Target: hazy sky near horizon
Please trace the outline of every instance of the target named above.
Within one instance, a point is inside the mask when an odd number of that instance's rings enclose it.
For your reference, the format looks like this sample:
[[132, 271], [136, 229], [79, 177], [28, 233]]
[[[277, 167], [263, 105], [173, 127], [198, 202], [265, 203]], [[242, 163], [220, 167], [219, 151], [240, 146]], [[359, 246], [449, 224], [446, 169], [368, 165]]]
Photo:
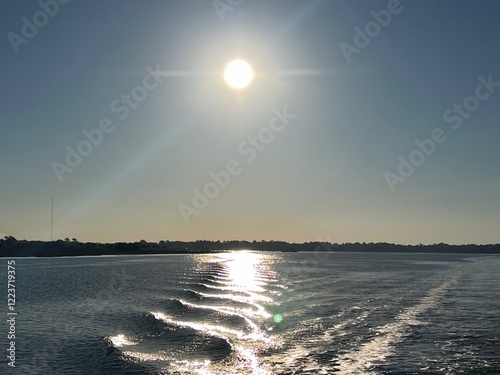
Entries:
[[[2, 85], [0, 120], [0, 234], [29, 239], [50, 239], [50, 195], [54, 195], [54, 237], [89, 241], [273, 239], [298, 242], [329, 238], [333, 242], [464, 243], [500, 243], [500, 88], [490, 82], [500, 82], [500, 2], [493, 0], [477, 2], [458, 0], [401, 0], [398, 11], [363, 48], [355, 43], [356, 27], [362, 30], [375, 18], [371, 11], [387, 10], [389, 1], [244, 0], [220, 17], [211, 1], [71, 0], [60, 8], [36, 34], [14, 48], [8, 34], [22, 35], [23, 17], [30, 21], [42, 7], [35, 1], [7, 1], [3, 6], [0, 81]], [[194, 188], [201, 191], [212, 179], [209, 173], [224, 170], [231, 159], [238, 163], [240, 172], [186, 224], [178, 205], [193, 205]], [[67, 146], [73, 149], [107, 117], [113, 130], [59, 181], [52, 162], [66, 163]], [[256, 74], [248, 88], [237, 92], [228, 88], [221, 76], [227, 63], [239, 57], [251, 64]], [[259, 134], [283, 108], [295, 117], [249, 160], [247, 137]], [[394, 183], [402, 158], [408, 161], [417, 141], [430, 138], [437, 128], [444, 129], [433, 150], [421, 160], [413, 153], [417, 165]], [[143, 85], [149, 69], [160, 68], [163, 76], [146, 80], [146, 98], [125, 111], [120, 97]], [[344, 42], [359, 49], [347, 58], [340, 45]], [[455, 103], [472, 109], [447, 114]], [[386, 172], [393, 172], [391, 189]]]

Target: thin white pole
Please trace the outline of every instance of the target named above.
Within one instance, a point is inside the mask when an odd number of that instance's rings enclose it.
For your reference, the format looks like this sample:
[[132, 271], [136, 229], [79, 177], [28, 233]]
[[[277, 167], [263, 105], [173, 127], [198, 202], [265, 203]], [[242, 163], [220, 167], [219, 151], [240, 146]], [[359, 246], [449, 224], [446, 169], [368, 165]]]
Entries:
[[53, 210], [54, 196], [52, 195], [51, 212], [51, 224], [50, 239], [52, 242], [53, 238]]

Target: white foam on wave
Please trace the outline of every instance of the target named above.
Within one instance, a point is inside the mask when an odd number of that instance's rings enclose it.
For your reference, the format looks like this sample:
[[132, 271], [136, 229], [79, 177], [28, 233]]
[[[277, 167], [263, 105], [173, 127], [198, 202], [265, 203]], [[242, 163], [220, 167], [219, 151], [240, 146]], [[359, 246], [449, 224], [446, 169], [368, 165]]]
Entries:
[[194, 308], [205, 309], [220, 312], [229, 315], [237, 316], [242, 318], [246, 321], [248, 325], [254, 329], [258, 329], [257, 325], [248, 316], [259, 316], [269, 318], [273, 316], [266, 312], [265, 314], [261, 312], [250, 309], [240, 309], [232, 307], [226, 306], [217, 306], [197, 304], [191, 303], [183, 300], [179, 300], [179, 302], [188, 307]]
[[[251, 294], [251, 293], [248, 289], [248, 288], [240, 286], [240, 287], [232, 285], [233, 284], [229, 282], [227, 283], [219, 283], [227, 286], [212, 285], [207, 283], [199, 283], [199, 285], [202, 285], [208, 288], [220, 290], [223, 290], [237, 292]], [[255, 286], [253, 291], [262, 292], [263, 292], [267, 290], [260, 286]]]
[[[301, 343], [294, 339], [296, 336], [308, 331], [322, 329], [324, 320], [321, 318], [316, 318], [310, 319], [301, 323], [302, 327], [288, 334], [285, 341], [294, 342], [293, 347], [287, 350], [285, 355], [280, 354], [273, 359], [277, 363], [286, 358], [282, 365], [278, 365], [297, 369], [300, 368], [300, 371], [305, 373], [326, 374], [331, 374], [331, 364], [327, 364], [321, 363], [312, 355], [311, 348], [321, 348], [329, 344], [334, 336], [341, 336], [349, 334], [349, 326], [360, 324], [375, 310], [373, 309], [365, 310], [361, 307], [355, 306], [352, 308], [360, 311], [359, 315], [345, 320], [333, 326], [325, 331], [323, 335], [314, 336], [308, 337], [306, 341]], [[342, 311], [336, 318], [346, 315], [346, 311]]]
[[273, 302], [272, 298], [254, 293], [247, 292], [248, 296], [248, 297], [229, 294], [215, 294], [199, 292], [195, 292], [204, 297], [228, 299], [236, 301], [236, 302], [249, 303], [249, 301], [262, 301], [266, 302], [271, 303]]
[[405, 310], [394, 318], [394, 321], [378, 328], [377, 331], [378, 336], [368, 342], [361, 345], [359, 349], [352, 351], [337, 359], [339, 364], [339, 369], [342, 374], [349, 375], [363, 375], [371, 373], [370, 369], [376, 364], [382, 362], [394, 352], [394, 345], [403, 341], [408, 334], [406, 329], [412, 325], [422, 324], [418, 319], [420, 315], [435, 307], [438, 303], [440, 299], [450, 286], [459, 278], [456, 274], [452, 277], [433, 289], [416, 305]]
[[122, 334], [117, 334], [119, 335], [107, 337], [109, 338], [106, 339], [109, 339], [114, 347], [132, 346], [137, 344], [137, 342], [133, 341]]
[[213, 336], [220, 337], [228, 340], [227, 334], [228, 335], [241, 339], [246, 340], [271, 342], [271, 339], [264, 334], [261, 330], [255, 330], [248, 333], [241, 331], [228, 328], [223, 326], [204, 323], [200, 323], [187, 321], [181, 321], [175, 320], [168, 316], [160, 312], [152, 312], [151, 314], [156, 319], [164, 322], [183, 327], [188, 327], [198, 331], [207, 333]]
[[190, 290], [192, 292], [202, 297], [208, 298], [225, 299], [233, 301], [250, 305], [254, 307], [264, 316], [268, 314], [265, 308], [260, 304], [254, 301], [262, 301], [272, 303], [273, 301], [271, 298], [264, 296], [256, 294], [248, 297], [241, 296], [237, 296], [230, 294], [213, 294], [194, 291]]
[[346, 328], [350, 326], [361, 324], [375, 309], [371, 308], [373, 309], [368, 309], [361, 312], [360, 315], [347, 319], [336, 324], [325, 332], [323, 336], [323, 340], [330, 341], [334, 336], [338, 337], [339, 336], [344, 336], [350, 333]]
[[161, 361], [166, 362], [175, 360], [176, 359], [172, 358], [161, 352], [157, 353], [149, 353], [129, 351], [124, 351], [123, 354], [126, 358], [133, 362], [152, 362]]
[[[258, 354], [258, 345], [248, 347], [239, 342], [234, 342], [230, 341], [229, 337], [234, 337], [243, 340], [250, 340], [254, 343], [260, 342], [265, 343], [262, 347], [269, 347], [274, 341], [258, 329], [249, 333], [234, 330], [221, 326], [208, 324], [175, 320], [168, 316], [160, 312], [151, 312], [155, 319], [179, 326], [192, 328], [201, 332], [225, 339], [231, 346], [234, 353], [239, 360], [235, 361], [231, 369], [226, 370], [222, 368], [217, 364], [207, 360], [203, 361], [174, 360], [169, 365], [180, 374], [226, 375], [238, 373], [239, 374], [269, 375], [272, 373], [259, 363]], [[148, 360], [167, 360], [163, 355], [155, 355]], [[130, 352], [129, 356], [139, 356], [143, 353], [136, 353]]]

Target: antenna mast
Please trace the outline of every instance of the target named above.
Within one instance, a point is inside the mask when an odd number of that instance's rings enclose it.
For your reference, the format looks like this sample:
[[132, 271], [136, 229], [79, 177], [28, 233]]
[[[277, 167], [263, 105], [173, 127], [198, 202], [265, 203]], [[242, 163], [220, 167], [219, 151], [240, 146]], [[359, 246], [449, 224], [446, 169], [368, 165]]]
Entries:
[[51, 223], [50, 236], [50, 240], [53, 241], [53, 209], [54, 197], [52, 194], [51, 211]]

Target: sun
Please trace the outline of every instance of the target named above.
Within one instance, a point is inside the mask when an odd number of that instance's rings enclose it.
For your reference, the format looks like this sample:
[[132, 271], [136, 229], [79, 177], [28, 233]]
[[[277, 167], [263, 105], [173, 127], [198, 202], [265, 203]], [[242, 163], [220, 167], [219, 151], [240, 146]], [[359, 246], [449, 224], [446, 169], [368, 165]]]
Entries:
[[227, 84], [231, 87], [235, 89], [242, 89], [248, 86], [252, 80], [254, 75], [253, 71], [250, 65], [246, 62], [242, 60], [235, 60], [230, 63], [227, 66], [224, 73], [224, 78]]

